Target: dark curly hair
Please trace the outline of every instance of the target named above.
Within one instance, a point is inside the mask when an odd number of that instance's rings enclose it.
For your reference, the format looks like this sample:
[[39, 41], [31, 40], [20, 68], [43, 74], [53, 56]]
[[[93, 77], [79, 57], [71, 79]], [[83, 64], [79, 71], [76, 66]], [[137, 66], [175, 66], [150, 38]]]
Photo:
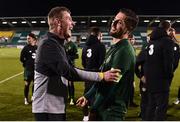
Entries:
[[129, 9], [123, 8], [118, 11], [126, 15], [125, 22], [126, 26], [129, 31], [130, 32], [131, 32], [135, 29], [138, 24], [139, 20], [139, 18], [134, 11], [133, 11]]

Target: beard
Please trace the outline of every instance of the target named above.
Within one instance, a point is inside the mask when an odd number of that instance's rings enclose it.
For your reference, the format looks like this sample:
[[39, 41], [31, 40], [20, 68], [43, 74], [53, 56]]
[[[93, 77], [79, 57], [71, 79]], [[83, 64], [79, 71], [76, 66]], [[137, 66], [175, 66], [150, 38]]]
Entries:
[[126, 29], [128, 28], [121, 28], [117, 29], [116, 26], [114, 29], [112, 26], [109, 33], [110, 35], [111, 36], [118, 39], [123, 39], [121, 38], [125, 35], [123, 34], [126, 34], [128, 30]]
[[121, 39], [124, 34], [124, 31], [120, 30], [121, 31], [111, 31], [109, 32], [110, 36], [115, 37], [113, 38]]
[[71, 31], [68, 31], [64, 33], [64, 35], [65, 39], [70, 38], [72, 34], [71, 35]]

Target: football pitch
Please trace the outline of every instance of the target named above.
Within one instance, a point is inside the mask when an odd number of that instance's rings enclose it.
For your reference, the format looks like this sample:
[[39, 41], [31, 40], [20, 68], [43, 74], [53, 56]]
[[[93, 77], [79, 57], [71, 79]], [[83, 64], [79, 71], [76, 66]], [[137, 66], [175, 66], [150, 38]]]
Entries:
[[[23, 68], [19, 60], [19, 57], [21, 49], [13, 48], [0, 48], [0, 121], [33, 121], [34, 119], [32, 112], [31, 105], [24, 105], [24, 94], [23, 96], [24, 88], [24, 84], [22, 72], [23, 72]], [[168, 119], [169, 121], [173, 120], [176, 121], [180, 120], [180, 105], [173, 105], [173, 101], [175, 100], [177, 96], [178, 88], [180, 85], [180, 69], [179, 66], [174, 75], [174, 78], [172, 82], [169, 101], [168, 115]], [[82, 113], [82, 109], [78, 107], [74, 106], [69, 106], [69, 103], [67, 106], [67, 120], [70, 121], [82, 121], [83, 116]], [[129, 107], [126, 116], [126, 120], [130, 121], [132, 120], [137, 121], [141, 119], [139, 117], [138, 119], [138, 114], [141, 108], [137, 107]], [[75, 85], [75, 97], [76, 99], [81, 96], [83, 95], [84, 86], [84, 82], [76, 82]], [[139, 81], [136, 77], [135, 81], [136, 85], [135, 92], [135, 102], [140, 105], [139, 85]], [[81, 67], [81, 57], [80, 55], [78, 60], [76, 60], [76, 65], [77, 67]], [[79, 49], [79, 54], [81, 54], [81, 49]]]

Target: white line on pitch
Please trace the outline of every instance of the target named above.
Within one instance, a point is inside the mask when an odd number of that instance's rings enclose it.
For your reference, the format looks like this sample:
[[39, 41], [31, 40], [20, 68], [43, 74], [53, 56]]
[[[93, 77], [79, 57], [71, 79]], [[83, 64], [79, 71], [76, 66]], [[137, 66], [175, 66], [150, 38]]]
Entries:
[[6, 81], [10, 80], [11, 79], [20, 75], [24, 73], [22, 72], [19, 73], [5, 79], [0, 81], [0, 84], [5, 82]]

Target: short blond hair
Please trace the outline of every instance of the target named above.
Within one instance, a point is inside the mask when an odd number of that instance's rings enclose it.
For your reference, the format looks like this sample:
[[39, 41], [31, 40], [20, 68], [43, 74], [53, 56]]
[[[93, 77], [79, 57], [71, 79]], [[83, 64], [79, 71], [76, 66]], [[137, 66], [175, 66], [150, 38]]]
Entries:
[[63, 6], [58, 6], [53, 8], [52, 8], [48, 14], [48, 24], [50, 28], [50, 29], [54, 28], [54, 25], [53, 20], [56, 18], [61, 18], [59, 19], [63, 18], [63, 12], [65, 11], [69, 13], [71, 13], [69, 9]]

